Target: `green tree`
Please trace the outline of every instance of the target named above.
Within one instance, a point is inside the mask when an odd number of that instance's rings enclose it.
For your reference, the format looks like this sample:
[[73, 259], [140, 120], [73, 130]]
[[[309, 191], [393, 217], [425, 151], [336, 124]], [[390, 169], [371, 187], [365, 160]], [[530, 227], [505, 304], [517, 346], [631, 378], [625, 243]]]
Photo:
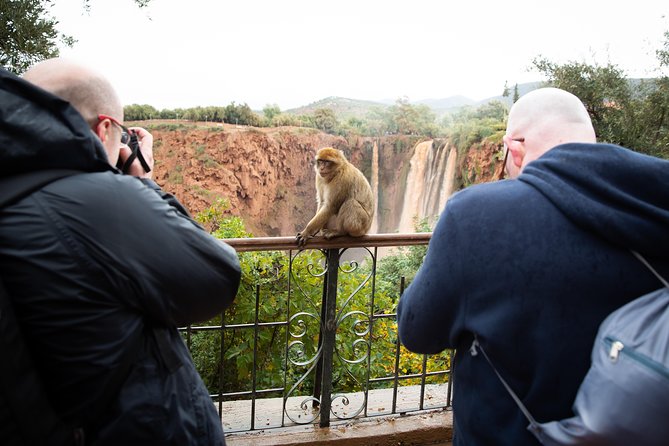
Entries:
[[124, 107], [124, 119], [128, 121], [145, 120], [152, 119], [160, 117], [160, 114], [156, 108], [150, 105], [146, 104], [141, 105], [137, 104], [132, 104]]
[[[148, 6], [151, 1], [152, 0], [134, 0], [134, 1], [139, 8], [142, 8]], [[86, 10], [90, 10], [90, 6], [91, 0], [83, 0], [84, 6]]]
[[277, 127], [282, 126], [299, 126], [303, 123], [296, 117], [285, 113], [280, 114], [273, 117], [272, 124]]
[[[549, 84], [571, 92], [581, 99], [589, 113], [599, 141], [618, 144], [648, 154], [669, 158], [669, 80], [666, 76], [642, 81], [627, 79], [621, 69], [611, 64], [603, 66], [574, 62], [570, 62], [560, 65], [540, 57], [533, 61], [534, 66], [547, 76]], [[666, 67], [669, 57], [669, 32], [666, 32], [664, 47], [656, 52], [661, 68]]]
[[[57, 29], [58, 21], [47, 12], [55, 0], [1, 0], [0, 5], [0, 66], [17, 74], [21, 74], [34, 64], [42, 60], [58, 56], [59, 52], [57, 46], [59, 42], [67, 46], [72, 46], [75, 41], [73, 37], [60, 33]], [[150, 0], [134, 0], [139, 7], [144, 7], [149, 4]], [[90, 8], [90, 0], [84, 0], [83, 5], [85, 9]]]
[[418, 135], [432, 137], [436, 136], [439, 132], [435, 122], [435, 115], [428, 106], [422, 104], [416, 105], [410, 104], [408, 98], [404, 97], [397, 100], [395, 105], [389, 108], [389, 116], [391, 120], [390, 127], [394, 133], [409, 135]]
[[225, 107], [224, 116], [224, 122], [234, 124], [254, 126], [259, 126], [261, 119], [246, 103], [242, 105], [237, 105], [233, 102]]
[[505, 121], [508, 115], [508, 109], [501, 101], [494, 100], [482, 105], [476, 109], [473, 113], [473, 118], [481, 120], [488, 119], [492, 119], [498, 121]]
[[665, 40], [663, 44], [663, 48], [656, 51], [656, 54], [662, 68], [669, 68], [669, 30], [664, 33]]
[[411, 134], [416, 135], [420, 133], [420, 129], [425, 123], [430, 121], [430, 112], [429, 108], [423, 105], [415, 106], [409, 103], [409, 99], [405, 97], [397, 100], [395, 106], [391, 107], [390, 112], [399, 134]]
[[446, 132], [453, 145], [458, 148], [458, 155], [462, 157], [475, 144], [487, 141], [501, 145], [501, 139], [504, 132], [508, 111], [506, 105], [499, 101], [492, 101], [476, 108], [472, 107], [464, 107], [459, 111], [451, 115], [447, 115], [442, 122], [446, 128]]
[[651, 90], [644, 102], [642, 111], [643, 121], [648, 125], [648, 131], [643, 133], [647, 138], [648, 153], [669, 159], [669, 74], [669, 35], [669, 31], [664, 33], [665, 40], [661, 49], [657, 50], [656, 54], [660, 65], [660, 72], [666, 73], [652, 82]]
[[281, 111], [280, 107], [276, 104], [268, 104], [263, 108], [263, 112], [264, 116], [270, 125], [273, 121], [273, 119], [281, 113]]
[[507, 81], [506, 80], [504, 84], [502, 96], [506, 98], [507, 96], [508, 98], [510, 94]]
[[316, 128], [331, 134], [336, 132], [339, 126], [339, 122], [338, 121], [335, 113], [332, 109], [328, 108], [319, 108], [314, 111], [313, 116], [313, 123]]
[[386, 109], [377, 106], [371, 108], [365, 118], [367, 125], [369, 136], [380, 136], [392, 133], [396, 133], [396, 129], [393, 128], [394, 126], [391, 115]]
[[537, 58], [532, 62], [538, 70], [546, 75], [551, 85], [569, 91], [581, 99], [589, 113], [599, 140], [605, 142], [611, 142], [634, 148], [637, 134], [636, 119], [632, 105], [632, 90], [622, 70], [610, 63], [605, 66], [592, 65], [581, 62], [568, 62], [561, 65], [551, 62], [544, 58]]
[[391, 114], [399, 134], [418, 134], [418, 125], [419, 115], [417, 110], [409, 102], [408, 98], [404, 97], [397, 100], [395, 106], [391, 107]]
[[365, 121], [359, 118], [353, 117], [349, 117], [346, 121], [341, 127], [343, 133], [347, 134], [362, 135], [366, 134], [368, 131]]
[[57, 56], [58, 52], [57, 43], [61, 42], [66, 45], [70, 46], [75, 42], [72, 38], [58, 32], [56, 28], [58, 21], [48, 14], [47, 10], [53, 2], [52, 0], [3, 0], [0, 4], [0, 65], [17, 74], [21, 74], [38, 61]]

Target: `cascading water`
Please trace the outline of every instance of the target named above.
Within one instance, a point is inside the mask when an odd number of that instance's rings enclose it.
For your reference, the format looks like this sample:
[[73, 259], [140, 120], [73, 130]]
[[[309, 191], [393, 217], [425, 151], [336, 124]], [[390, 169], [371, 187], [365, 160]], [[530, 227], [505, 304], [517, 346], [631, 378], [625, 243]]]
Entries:
[[433, 141], [425, 141], [416, 145], [413, 156], [410, 161], [410, 169], [408, 174], [402, 211], [398, 229], [399, 233], [409, 233], [415, 231], [415, 221], [427, 218], [431, 225], [445, 205], [446, 201], [452, 192], [454, 179], [457, 151], [447, 145], [436, 148]]
[[373, 196], [375, 197], [374, 202], [374, 213], [373, 220], [370, 232], [374, 234], [378, 232], [378, 214], [379, 192], [379, 154], [378, 143], [375, 139], [373, 147], [372, 161], [371, 184]]
[[457, 155], [457, 151], [455, 147], [451, 147], [448, 155], [445, 174], [445, 180], [441, 191], [440, 200], [439, 199], [440, 205], [438, 210], [440, 213], [443, 209], [448, 199], [454, 192], [454, 187], [456, 167]]
[[433, 143], [432, 141], [426, 141], [418, 144], [414, 149], [414, 154], [410, 161], [410, 168], [407, 180], [402, 211], [399, 225], [398, 232], [403, 233], [414, 232], [414, 217], [421, 215], [422, 199], [424, 195], [426, 183], [425, 179], [426, 173], [427, 157]]

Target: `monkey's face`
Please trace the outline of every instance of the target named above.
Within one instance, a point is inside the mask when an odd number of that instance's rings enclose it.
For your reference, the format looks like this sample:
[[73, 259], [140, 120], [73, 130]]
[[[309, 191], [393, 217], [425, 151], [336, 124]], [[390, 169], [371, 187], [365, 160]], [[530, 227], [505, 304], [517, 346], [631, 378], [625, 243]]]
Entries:
[[328, 180], [332, 177], [336, 170], [336, 164], [334, 161], [322, 159], [316, 159], [316, 170], [319, 175], [324, 179]]

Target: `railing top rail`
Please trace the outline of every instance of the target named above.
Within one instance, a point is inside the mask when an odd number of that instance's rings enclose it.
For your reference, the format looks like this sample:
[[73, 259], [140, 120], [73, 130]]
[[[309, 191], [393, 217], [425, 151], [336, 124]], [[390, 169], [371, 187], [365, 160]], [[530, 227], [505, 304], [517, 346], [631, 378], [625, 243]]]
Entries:
[[[319, 249], [342, 248], [369, 247], [387, 247], [421, 245], [427, 245], [431, 237], [432, 233], [411, 233], [371, 234], [360, 237], [338, 237], [327, 241], [324, 237], [316, 237], [309, 239], [303, 249]], [[238, 252], [255, 251], [299, 250], [295, 236], [286, 236], [284, 237], [269, 237], [224, 239], [223, 241], [230, 245]]]

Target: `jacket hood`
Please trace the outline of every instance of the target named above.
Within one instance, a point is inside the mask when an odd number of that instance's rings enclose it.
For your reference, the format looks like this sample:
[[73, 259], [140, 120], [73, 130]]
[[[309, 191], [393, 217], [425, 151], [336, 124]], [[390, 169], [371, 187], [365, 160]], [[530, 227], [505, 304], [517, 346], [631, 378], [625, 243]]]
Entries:
[[593, 144], [571, 143], [557, 146], [536, 160], [527, 165], [518, 179], [536, 188], [569, 218], [578, 225], [601, 236], [613, 244], [661, 258], [666, 258], [669, 245], [669, 161], [645, 155], [612, 144]]
[[20, 78], [0, 67], [0, 178], [31, 171], [50, 169], [73, 169], [87, 172], [113, 170], [109, 163], [103, 146], [80, 114], [66, 101]]

